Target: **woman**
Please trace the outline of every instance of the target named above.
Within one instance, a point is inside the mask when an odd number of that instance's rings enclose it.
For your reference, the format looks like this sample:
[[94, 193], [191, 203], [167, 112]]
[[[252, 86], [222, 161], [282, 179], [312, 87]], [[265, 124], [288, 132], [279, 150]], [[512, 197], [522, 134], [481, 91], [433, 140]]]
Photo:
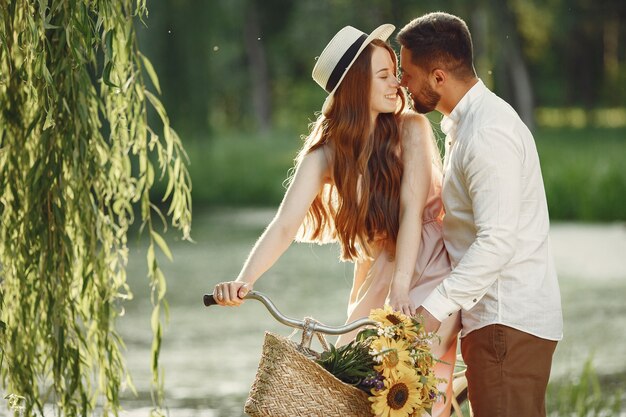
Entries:
[[[349, 26], [338, 32], [321, 54], [313, 70], [313, 79], [329, 93], [320, 115], [297, 158], [295, 172], [278, 212], [253, 249], [236, 280], [217, 284], [213, 292], [219, 305], [238, 306], [256, 280], [278, 259], [294, 239], [319, 243], [337, 241], [341, 247], [341, 259], [355, 262], [354, 282], [348, 308], [348, 321], [367, 316], [371, 310], [387, 304], [410, 316], [431, 291], [451, 270], [442, 240], [441, 164], [429, 123], [425, 117], [412, 112], [404, 112], [405, 100], [397, 78], [397, 57], [386, 41], [395, 28], [391, 25], [382, 25], [369, 35]], [[436, 375], [450, 381], [456, 355], [456, 337], [460, 324], [458, 315], [443, 322], [439, 333], [442, 342], [432, 350], [444, 362], [437, 364]], [[433, 410], [433, 415], [449, 416], [451, 383], [439, 387], [448, 392], [446, 405], [441, 400]], [[345, 344], [355, 337], [354, 333], [339, 337], [338, 344]]]

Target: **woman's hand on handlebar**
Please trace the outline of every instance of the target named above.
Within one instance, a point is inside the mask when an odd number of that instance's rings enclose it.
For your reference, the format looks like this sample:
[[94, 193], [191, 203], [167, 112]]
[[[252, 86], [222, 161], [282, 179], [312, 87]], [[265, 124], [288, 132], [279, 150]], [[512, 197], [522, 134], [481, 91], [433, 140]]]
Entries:
[[230, 281], [216, 284], [213, 293], [214, 298], [218, 305], [225, 306], [240, 306], [244, 300], [243, 299], [248, 292], [252, 290], [252, 284], [239, 281]]

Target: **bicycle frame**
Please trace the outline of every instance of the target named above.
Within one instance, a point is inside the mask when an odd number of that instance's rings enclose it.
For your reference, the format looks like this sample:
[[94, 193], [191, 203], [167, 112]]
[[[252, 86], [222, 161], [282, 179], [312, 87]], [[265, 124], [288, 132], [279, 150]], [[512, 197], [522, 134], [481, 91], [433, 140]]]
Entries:
[[[344, 334], [364, 326], [377, 324], [367, 318], [362, 318], [342, 326], [329, 326], [315, 321], [307, 325], [306, 321], [290, 318], [281, 313], [269, 298], [265, 295], [256, 291], [250, 291], [243, 299], [253, 299], [261, 302], [275, 319], [279, 322], [287, 326], [304, 330], [307, 328], [312, 332], [316, 332], [334, 336]], [[217, 305], [215, 300], [213, 294], [205, 294], [203, 298], [204, 305], [208, 307], [212, 305]]]

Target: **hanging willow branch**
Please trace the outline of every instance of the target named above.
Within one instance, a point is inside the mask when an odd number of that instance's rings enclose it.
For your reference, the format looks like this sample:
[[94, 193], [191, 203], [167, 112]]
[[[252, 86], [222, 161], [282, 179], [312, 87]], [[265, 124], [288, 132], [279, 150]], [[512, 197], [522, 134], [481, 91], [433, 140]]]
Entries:
[[[25, 416], [43, 412], [44, 404], [52, 404], [61, 416], [89, 415], [97, 408], [105, 415], [118, 413], [120, 391], [129, 381], [121, 350], [123, 343], [114, 326], [124, 301], [131, 297], [125, 273], [128, 255], [127, 234], [136, 212], [149, 239], [147, 258], [153, 305], [152, 328], [154, 334], [152, 354], [154, 413], [159, 414], [163, 393], [159, 357], [166, 286], [155, 256], [155, 244], [167, 257], [172, 257], [162, 237], [154, 230], [153, 215], [163, 216], [148, 194], [157, 176], [168, 182], [163, 200], [168, 204], [171, 223], [189, 239], [191, 219], [191, 189], [184, 151], [159, 99], [146, 89], [145, 73], [159, 94], [159, 83], [150, 62], [138, 49], [134, 23], [146, 15], [145, 0], [0, 0], [0, 364], [2, 385], [13, 400], [22, 397]], [[147, 122], [148, 105], [154, 109], [162, 122], [162, 135], [158, 136]]]

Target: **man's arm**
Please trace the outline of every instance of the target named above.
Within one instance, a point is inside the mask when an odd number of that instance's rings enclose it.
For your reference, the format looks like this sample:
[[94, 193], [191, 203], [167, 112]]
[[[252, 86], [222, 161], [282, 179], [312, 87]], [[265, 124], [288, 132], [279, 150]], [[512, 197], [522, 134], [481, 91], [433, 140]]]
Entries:
[[[422, 306], [439, 322], [461, 309], [469, 310], [483, 297], [489, 288], [498, 278], [501, 270], [513, 257], [516, 245], [516, 232], [521, 203], [521, 194], [523, 151], [518, 137], [511, 131], [493, 128], [484, 128], [479, 131], [468, 146], [461, 162], [462, 170], [459, 174], [463, 177], [471, 200], [477, 237], [449, 276], [430, 294]], [[432, 319], [428, 326], [433, 326]]]

